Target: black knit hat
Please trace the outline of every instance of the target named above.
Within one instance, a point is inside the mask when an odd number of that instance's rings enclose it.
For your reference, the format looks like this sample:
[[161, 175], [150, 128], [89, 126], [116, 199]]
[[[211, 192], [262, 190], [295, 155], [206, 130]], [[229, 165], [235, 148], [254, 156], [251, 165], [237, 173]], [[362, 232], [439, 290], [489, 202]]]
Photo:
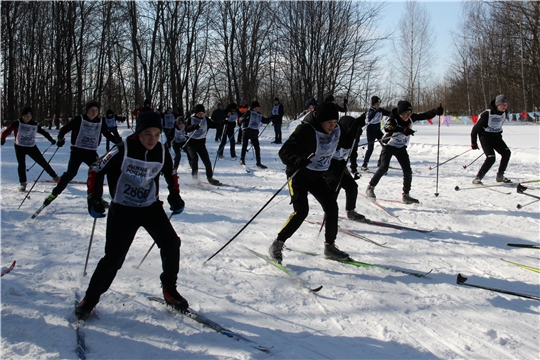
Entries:
[[106, 112], [106, 115], [114, 115], [114, 112], [110, 109], [109, 108]]
[[374, 95], [371, 99], [371, 104], [372, 106], [380, 102], [381, 101], [379, 97], [375, 96]]
[[226, 110], [229, 111], [236, 110], [237, 108], [237, 104], [235, 103], [231, 103], [227, 105]]
[[85, 109], [87, 113], [89, 109], [95, 106], [96, 108], [97, 106], [99, 112], [100, 107], [100, 103], [95, 100], [91, 100], [91, 101], [86, 102]]
[[201, 112], [205, 112], [205, 109], [204, 105], [200, 104], [197, 104], [194, 109], [194, 114]]
[[275, 96], [274, 101], [278, 101], [279, 103], [279, 99], [280, 98], [276, 97]]
[[24, 115], [28, 114], [32, 115], [32, 109], [29, 107], [25, 107], [21, 112], [21, 116]]
[[409, 101], [404, 100], [402, 100], [398, 102], [398, 108], [397, 106], [398, 112], [398, 114], [401, 114], [408, 111], [412, 111], [412, 106]]
[[260, 105], [258, 101], [253, 101], [251, 104], [250, 108], [253, 109], [253, 108], [260, 107]]
[[505, 94], [501, 94], [497, 96], [495, 100], [495, 104], [496, 106], [500, 105], [504, 103], [508, 103], [508, 99]]
[[146, 111], [141, 113], [137, 116], [136, 123], [136, 129], [135, 134], [139, 134], [147, 128], [154, 127], [158, 128], [162, 131], [161, 117], [158, 113], [151, 111]]
[[319, 123], [330, 120], [338, 120], [339, 116], [337, 108], [335, 104], [331, 103], [322, 103], [317, 106], [315, 110], [315, 121]]

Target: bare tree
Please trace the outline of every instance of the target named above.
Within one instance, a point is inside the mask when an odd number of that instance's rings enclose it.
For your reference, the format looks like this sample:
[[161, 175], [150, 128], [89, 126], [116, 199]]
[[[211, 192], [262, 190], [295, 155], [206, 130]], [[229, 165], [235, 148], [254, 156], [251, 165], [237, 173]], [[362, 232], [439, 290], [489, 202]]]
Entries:
[[405, 7], [405, 11], [399, 22], [399, 36], [393, 41], [394, 54], [390, 61], [397, 73], [399, 80], [396, 85], [401, 89], [401, 96], [409, 100], [414, 106], [418, 106], [423, 84], [426, 79], [433, 60], [431, 49], [435, 40], [434, 33], [431, 27], [429, 16], [424, 6], [414, 1], [407, 1]]

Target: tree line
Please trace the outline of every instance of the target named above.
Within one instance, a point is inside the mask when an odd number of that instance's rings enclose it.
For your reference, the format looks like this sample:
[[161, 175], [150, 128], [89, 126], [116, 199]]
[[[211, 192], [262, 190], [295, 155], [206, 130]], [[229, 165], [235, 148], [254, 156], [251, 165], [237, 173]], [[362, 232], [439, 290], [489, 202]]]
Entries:
[[213, 107], [219, 102], [260, 101], [263, 112], [269, 112], [274, 97], [279, 97], [290, 116], [303, 111], [305, 101], [314, 97], [321, 100], [331, 93], [340, 101], [347, 98], [350, 110], [366, 110], [373, 94], [382, 94], [390, 106], [403, 98], [410, 99], [417, 110], [428, 109], [441, 102], [458, 114], [472, 114], [485, 108], [490, 99], [500, 92], [506, 93], [516, 111], [531, 111], [539, 104], [538, 85], [540, 81], [538, 34], [539, 4], [535, 2], [477, 2], [464, 5], [464, 16], [468, 21], [462, 32], [454, 36], [456, 60], [443, 81], [435, 83], [429, 81], [429, 63], [413, 55], [426, 52], [432, 39], [428, 23], [421, 21], [421, 6], [411, 1], [397, 36], [409, 47], [396, 50], [408, 54], [408, 61], [396, 65], [395, 76], [389, 79], [380, 75], [385, 69], [378, 49], [390, 37], [378, 30], [384, 4], [366, 1], [46, 1], [39, 2], [1, 1], [2, 106], [2, 119], [15, 119], [23, 106], [33, 106], [37, 118], [71, 116], [81, 113], [87, 100], [94, 99], [102, 103], [102, 112], [109, 108], [118, 113], [128, 113], [148, 99], [155, 109], [171, 107], [181, 115], [198, 103]]

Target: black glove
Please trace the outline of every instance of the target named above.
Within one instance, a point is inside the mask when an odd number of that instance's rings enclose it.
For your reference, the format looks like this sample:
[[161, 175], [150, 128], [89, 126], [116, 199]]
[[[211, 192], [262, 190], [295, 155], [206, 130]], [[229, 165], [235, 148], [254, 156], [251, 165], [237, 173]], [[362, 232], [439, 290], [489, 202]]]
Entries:
[[50, 141], [52, 145], [55, 145], [56, 144], [56, 140], [52, 139]]
[[408, 136], [409, 135], [410, 135], [414, 136], [415, 130], [414, 132], [411, 128], [407, 127], [403, 132], [404, 134]]
[[185, 203], [178, 193], [170, 193], [167, 198], [168, 202], [170, 205], [170, 211], [171, 209], [173, 215], [181, 214], [183, 212], [185, 205]]
[[121, 143], [122, 143], [122, 137], [120, 136], [115, 136], [113, 142], [114, 143], [117, 145]]
[[61, 138], [63, 139], [58, 139], [58, 142], [57, 140], [56, 144], [58, 147], [62, 147], [65, 143], [65, 138]]
[[97, 197], [93, 194], [89, 194], [87, 198], [88, 206], [88, 211], [90, 215], [94, 218], [100, 218], [105, 217], [105, 205], [102, 200], [101, 197]]
[[0, 143], [1, 141], [1, 145], [4, 145], [6, 141], [5, 138], [1, 138]]
[[443, 109], [442, 104], [440, 104], [440, 105], [436, 110], [436, 115], [443, 115], [444, 111], [444, 107]]
[[200, 128], [202, 126], [199, 124], [195, 124], [194, 126], [193, 124], [193, 129], [196, 130]]
[[480, 149], [479, 148], [477, 143], [473, 143], [472, 145], [471, 143], [471, 148], [474, 150]]
[[345, 97], [343, 101], [344, 105], [347, 105], [348, 103], [348, 99], [346, 98]]
[[375, 112], [382, 112], [383, 109], [380, 107], [376, 109], [378, 110]]
[[305, 157], [300, 157], [296, 159], [295, 163], [296, 167], [300, 168], [304, 168], [305, 167], [312, 162], [312, 161]]

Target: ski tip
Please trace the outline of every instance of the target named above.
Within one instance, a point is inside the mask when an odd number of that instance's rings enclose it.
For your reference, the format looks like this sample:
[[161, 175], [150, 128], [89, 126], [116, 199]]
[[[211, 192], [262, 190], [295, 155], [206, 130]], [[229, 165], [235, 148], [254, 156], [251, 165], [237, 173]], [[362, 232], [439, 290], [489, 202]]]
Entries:
[[459, 191], [460, 190], [459, 186], [457, 186], [453, 189], [456, 191]]
[[322, 284], [321, 286], [319, 286], [315, 288], [310, 289], [311, 292], [316, 292], [320, 291], [323, 287]]
[[469, 278], [467, 278], [463, 276], [459, 273], [458, 272], [456, 283], [459, 284], [464, 284], [467, 280]]

